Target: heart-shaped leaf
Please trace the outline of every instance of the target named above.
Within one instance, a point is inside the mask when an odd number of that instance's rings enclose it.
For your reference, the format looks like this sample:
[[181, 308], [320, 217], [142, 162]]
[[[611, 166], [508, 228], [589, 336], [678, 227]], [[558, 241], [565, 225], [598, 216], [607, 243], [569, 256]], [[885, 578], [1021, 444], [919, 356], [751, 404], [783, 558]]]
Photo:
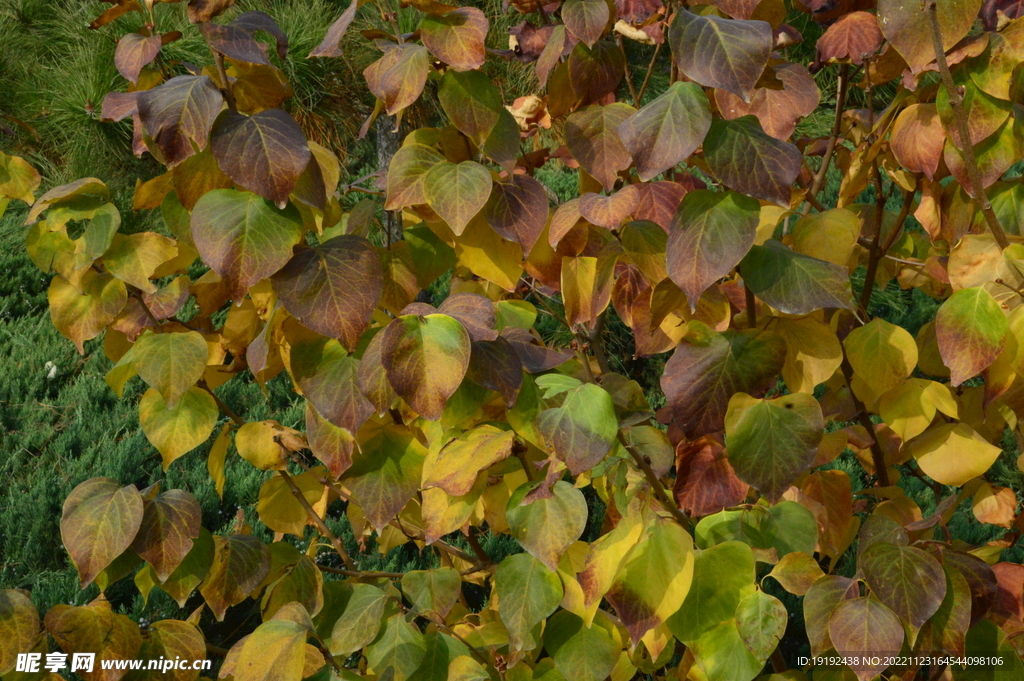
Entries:
[[485, 40], [489, 26], [487, 18], [480, 9], [473, 7], [461, 7], [442, 15], [428, 14], [423, 17], [420, 27], [422, 43], [433, 55], [456, 71], [466, 71], [477, 69], [483, 64], [485, 56]]
[[427, 172], [423, 180], [423, 190], [428, 203], [441, 218], [445, 220], [456, 236], [461, 235], [470, 221], [486, 205], [492, 189], [492, 179], [489, 171], [483, 166], [473, 161], [464, 161], [458, 164], [448, 162], [438, 163]]
[[394, 320], [382, 332], [381, 358], [389, 381], [397, 393], [418, 413], [429, 420], [438, 420], [448, 399], [458, 388], [467, 370], [470, 357], [470, 338], [461, 324], [451, 317], [441, 314], [430, 314], [425, 316], [403, 315]]
[[688, 157], [699, 147], [710, 128], [712, 120], [709, 102], [702, 89], [694, 83], [675, 82], [665, 92], [644, 106], [620, 125], [618, 132], [623, 144], [632, 156], [641, 180], [645, 182], [676, 166]]
[[701, 85], [732, 91], [746, 102], [765, 67], [774, 45], [771, 25], [763, 21], [726, 19], [713, 15], [699, 16], [684, 9], [676, 13], [668, 38], [675, 59], [683, 73]]
[[789, 207], [791, 192], [800, 171], [802, 155], [795, 146], [765, 134], [755, 116], [744, 116], [731, 121], [715, 119], [704, 142], [704, 155], [711, 170], [727, 186], [744, 194]]

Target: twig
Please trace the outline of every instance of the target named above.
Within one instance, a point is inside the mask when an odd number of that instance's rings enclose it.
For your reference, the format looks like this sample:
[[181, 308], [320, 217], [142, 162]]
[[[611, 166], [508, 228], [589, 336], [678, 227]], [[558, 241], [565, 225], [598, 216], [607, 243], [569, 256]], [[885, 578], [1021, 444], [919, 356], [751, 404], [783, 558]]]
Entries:
[[[886, 466], [884, 453], [881, 448], [874, 426], [869, 414], [864, 405], [854, 393], [851, 386], [850, 396], [855, 408], [858, 412], [858, 420], [865, 429], [872, 442], [870, 447], [874, 466], [876, 470], [877, 481], [879, 486], [888, 487], [890, 483]], [[844, 357], [841, 366], [842, 371], [849, 387], [852, 383], [853, 369], [848, 359]]]
[[638, 109], [641, 105], [640, 102], [645, 92], [651, 78], [657, 58], [659, 54], [662, 43], [658, 43], [656, 46], [643, 81], [639, 90], [635, 101], [635, 105]]
[[926, 0], [926, 9], [937, 66], [953, 112], [957, 131], [960, 137], [961, 150], [970, 185], [969, 192], [976, 205], [980, 208], [993, 235], [1000, 247], [1005, 249], [1010, 243], [993, 210], [981, 182], [981, 177], [973, 147], [966, 113], [963, 106], [963, 98], [953, 80], [945, 54], [937, 11], [936, 0]]
[[605, 324], [605, 312], [602, 312], [597, 318], [595, 326], [590, 331], [588, 337], [589, 344], [600, 369], [602, 374], [610, 373], [610, 369], [605, 351], [603, 345], [603, 332]]
[[691, 522], [689, 518], [670, 497], [650, 465], [649, 461], [635, 451], [628, 443], [620, 429], [617, 433], [618, 440], [623, 447], [631, 456], [636, 464], [643, 472], [648, 483], [651, 487], [653, 494], [666, 511], [670, 512], [678, 523], [688, 530], [692, 530]]
[[229, 82], [224, 63], [224, 58], [222, 54], [211, 47], [211, 51], [213, 54], [219, 78], [222, 83], [221, 91], [229, 108], [233, 111], [237, 110], [236, 101]]
[[[840, 68], [838, 79], [835, 113], [829, 140], [818, 171], [814, 178], [807, 196], [816, 198], [824, 184], [828, 169], [837, 144], [842, 121], [842, 117], [845, 104], [849, 79], [849, 64], [842, 64]], [[808, 203], [812, 202], [808, 197]]]
[[160, 322], [155, 316], [143, 298], [142, 292], [138, 289], [132, 290], [132, 295], [142, 307], [143, 311], [149, 320], [153, 325], [155, 333], [163, 333], [164, 331]]
[[633, 98], [635, 107], [639, 108], [640, 107], [638, 94], [634, 87], [625, 51], [623, 38], [621, 34], [616, 34], [616, 40], [621, 53], [622, 53], [625, 64], [624, 73], [626, 83], [631, 96]]
[[479, 542], [478, 538], [472, 533], [472, 527], [466, 535], [467, 541], [472, 549], [477, 558], [477, 562], [484, 564], [493, 562], [490, 557], [483, 548]]
[[744, 288], [747, 320], [749, 329], [757, 329], [756, 301], [755, 295], [746, 281], [744, 281]]
[[320, 571], [329, 573], [355, 577], [399, 579], [403, 578], [406, 573], [389, 572], [367, 571], [353, 570], [328, 566], [317, 564], [317, 567]]
[[340, 556], [343, 562], [349, 570], [358, 571], [356, 565], [340, 540], [313, 509], [291, 477], [285, 470], [279, 470], [278, 472], [294, 496], [322, 535], [327, 537]]
[[[913, 192], [904, 192], [904, 201], [900, 212], [884, 244], [880, 243], [884, 210], [876, 212], [874, 231], [869, 248], [869, 257], [866, 269], [865, 280], [859, 304], [862, 315], [866, 320], [868, 316], [868, 310], [879, 263], [894, 242], [910, 212], [914, 197]], [[878, 201], [885, 201], [879, 196]]]
[[208, 392], [213, 398], [215, 402], [222, 412], [228, 416], [236, 425], [241, 426], [245, 424], [245, 420], [224, 403], [209, 386], [205, 379], [200, 379], [197, 384], [198, 387]]

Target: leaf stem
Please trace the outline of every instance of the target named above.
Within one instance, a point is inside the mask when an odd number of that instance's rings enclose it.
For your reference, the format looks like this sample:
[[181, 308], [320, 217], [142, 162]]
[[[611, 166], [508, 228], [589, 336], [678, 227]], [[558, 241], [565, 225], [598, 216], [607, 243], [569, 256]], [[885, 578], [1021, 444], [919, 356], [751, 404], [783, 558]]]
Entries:
[[231, 419], [236, 425], [241, 426], [245, 424], [245, 420], [224, 403], [203, 378], [198, 381], [197, 386], [210, 394], [221, 411]]
[[219, 78], [222, 84], [221, 91], [229, 108], [233, 111], [237, 111], [236, 101], [229, 82], [224, 63], [224, 58], [222, 54], [211, 47], [211, 52], [214, 58]]
[[966, 111], [963, 106], [963, 97], [953, 80], [945, 54], [939, 21], [937, 15], [937, 0], [927, 0], [926, 11], [937, 65], [954, 114], [954, 119], [960, 139], [961, 149], [970, 186], [968, 192], [983, 214], [992, 234], [1002, 249], [1008, 247], [1010, 243], [993, 210], [981, 181], [981, 177], [970, 134]]
[[354, 571], [358, 571], [356, 565], [340, 540], [313, 509], [291, 477], [285, 470], [279, 470], [278, 472], [294, 496], [322, 535], [328, 538], [348, 569]]
[[626, 440], [620, 429], [617, 433], [618, 441], [631, 456], [636, 464], [644, 474], [647, 481], [650, 486], [655, 497], [666, 511], [670, 512], [675, 520], [686, 529], [692, 532], [693, 528], [690, 519], [669, 496], [665, 488], [653, 470], [648, 460], [636, 452]]
[[[870, 447], [878, 485], [882, 487], [888, 487], [890, 483], [885, 462], [885, 457], [877, 438], [877, 434], [868, 412], [863, 404], [850, 387], [850, 396], [855, 408], [858, 412], [857, 418], [861, 426], [865, 428], [872, 443]], [[848, 359], [844, 356], [841, 367], [848, 386], [852, 385], [853, 369]]]
[[627, 58], [624, 46], [624, 41], [621, 34], [616, 34], [616, 41], [621, 52], [625, 63], [624, 71], [624, 75], [627, 86], [631, 96], [633, 98], [635, 107], [639, 108], [639, 97], [633, 83]]

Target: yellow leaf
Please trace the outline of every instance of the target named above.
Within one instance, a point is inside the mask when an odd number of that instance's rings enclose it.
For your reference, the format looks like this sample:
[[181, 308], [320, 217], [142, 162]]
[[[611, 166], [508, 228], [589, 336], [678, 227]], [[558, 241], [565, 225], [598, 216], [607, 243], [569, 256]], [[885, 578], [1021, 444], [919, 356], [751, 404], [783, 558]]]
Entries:
[[[261, 521], [275, 532], [288, 533], [303, 538], [304, 527], [311, 522], [308, 514], [293, 494], [290, 488], [281, 476], [273, 475], [264, 482], [259, 493], [257, 511]], [[292, 480], [301, 492], [303, 497], [322, 518], [326, 504], [328, 489], [309, 472], [305, 472], [300, 475], [293, 476]]]
[[1007, 528], [1012, 526], [1015, 516], [1017, 505], [1016, 493], [1012, 489], [1005, 487], [994, 487], [984, 481], [974, 495], [972, 505], [974, 515], [980, 522], [992, 524]]
[[247, 637], [237, 660], [233, 676], [236, 681], [296, 681], [301, 680], [306, 657], [306, 639], [308, 632], [305, 627], [289, 620], [279, 619], [262, 623], [252, 634]]
[[82, 274], [78, 288], [59, 276], [54, 276], [51, 280], [48, 293], [51, 320], [60, 333], [74, 342], [80, 354], [84, 354], [84, 342], [98, 336], [103, 330], [121, 311], [127, 301], [127, 290], [124, 283], [108, 274], [89, 269]]
[[194, 387], [188, 389], [180, 398], [173, 408], [168, 406], [161, 393], [154, 388], [150, 388], [143, 396], [139, 405], [139, 416], [141, 428], [149, 441], [162, 454], [164, 470], [175, 460], [206, 441], [215, 426], [219, 413], [216, 403], [207, 391]]
[[876, 317], [867, 324], [850, 332], [844, 341], [848, 359], [854, 370], [854, 375], [850, 388], [867, 406], [874, 406], [879, 396], [898, 385], [911, 374], [918, 360], [918, 349], [913, 337], [906, 330]]
[[770, 323], [769, 328], [785, 338], [787, 351], [782, 373], [787, 386], [791, 392], [813, 393], [815, 387], [830, 378], [842, 363], [842, 348], [836, 335], [827, 325], [811, 316], [797, 318], [779, 318]]
[[759, 222], [757, 228], [754, 245], [764, 245], [764, 242], [772, 238], [779, 223], [784, 217], [794, 214], [789, 209], [773, 204], [767, 204], [760, 207]]
[[882, 395], [878, 402], [879, 414], [885, 422], [905, 442], [924, 432], [934, 419], [937, 410], [953, 418], [957, 418], [958, 410], [956, 402], [948, 388], [943, 384], [923, 379], [910, 378]]
[[908, 444], [911, 453], [916, 459], [923, 472], [941, 484], [958, 486], [986, 472], [1002, 451], [985, 440], [973, 429], [965, 423], [951, 423], [939, 426], [928, 431]]
[[513, 291], [522, 273], [522, 249], [519, 244], [502, 238], [492, 229], [482, 217], [479, 215], [471, 220], [455, 244], [455, 250], [458, 260], [476, 275], [496, 284], [507, 291]]
[[451, 496], [462, 496], [468, 493], [476, 481], [477, 473], [510, 456], [514, 434], [513, 430], [503, 431], [492, 425], [482, 425], [465, 432], [456, 439], [438, 441], [431, 448], [424, 463], [422, 487], [439, 487]]
[[804, 215], [797, 220], [791, 233], [792, 245], [795, 251], [842, 266], [848, 265], [861, 230], [861, 220], [856, 214], [846, 208], [835, 208], [823, 212]]
[[298, 433], [292, 429], [284, 427], [276, 421], [271, 420], [247, 423], [240, 427], [235, 437], [235, 445], [241, 457], [256, 467], [262, 470], [278, 469], [283, 470], [287, 456], [283, 447], [274, 439], [285, 435]]

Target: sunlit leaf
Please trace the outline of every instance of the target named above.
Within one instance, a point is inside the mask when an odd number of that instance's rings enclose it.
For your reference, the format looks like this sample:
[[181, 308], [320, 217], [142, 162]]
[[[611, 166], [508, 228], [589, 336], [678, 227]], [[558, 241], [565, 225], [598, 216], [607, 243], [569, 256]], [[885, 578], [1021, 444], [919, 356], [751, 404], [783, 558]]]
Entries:
[[48, 291], [48, 298], [51, 320], [55, 328], [63, 335], [74, 342], [80, 354], [84, 354], [84, 343], [99, 335], [103, 330], [121, 311], [127, 301], [127, 291], [124, 283], [108, 274], [88, 270], [82, 274], [78, 289], [58, 275], [51, 279]]
[[[936, 59], [927, 10], [924, 5], [903, 3], [899, 0], [880, 0], [878, 7], [878, 19], [882, 33], [912, 69], [919, 70]], [[948, 50], [966, 35], [974, 23], [983, 0], [941, 0], [935, 3], [937, 17], [944, 50]]]
[[430, 70], [428, 50], [424, 46], [412, 43], [406, 43], [401, 45], [388, 44], [384, 55], [365, 69], [363, 73], [370, 91], [383, 102], [387, 113], [392, 116], [410, 105], [420, 96]]
[[622, 142], [633, 158], [641, 180], [646, 181], [674, 167], [691, 155], [701, 143], [711, 126], [711, 114], [707, 98], [700, 87], [692, 83], [677, 82], [672, 84], [665, 92], [644, 106], [620, 125], [618, 132]]
[[998, 303], [986, 289], [979, 287], [958, 290], [941, 305], [935, 317], [935, 330], [939, 352], [944, 364], [949, 368], [951, 385], [957, 386], [981, 372], [992, 364], [1004, 346], [1009, 326], [1006, 316]]
[[946, 581], [941, 566], [935, 558], [920, 548], [898, 545], [886, 542], [877, 542], [863, 553], [858, 562], [867, 583], [875, 597], [890, 608], [916, 636], [916, 632], [938, 609], [945, 595]]
[[458, 164], [444, 162], [436, 164], [423, 177], [423, 190], [425, 199], [441, 218], [445, 220], [456, 236], [461, 235], [472, 218], [483, 209], [491, 193], [492, 181], [489, 171], [483, 166], [473, 161], [464, 161]]
[[506, 510], [511, 535], [530, 553], [550, 569], [556, 570], [561, 556], [582, 534], [587, 518], [587, 505], [582, 493], [567, 482], [559, 480], [552, 485], [549, 497], [526, 498], [529, 493], [537, 489], [539, 483], [530, 483], [518, 487], [509, 499]]
[[498, 610], [501, 620], [508, 629], [510, 650], [516, 651], [533, 649], [539, 642], [531, 636], [535, 626], [555, 611], [561, 601], [563, 594], [562, 584], [556, 573], [548, 569], [544, 564], [528, 553], [511, 555], [499, 564], [495, 577], [495, 589], [498, 595]]
[[913, 455], [924, 473], [941, 484], [960, 486], [987, 471], [998, 457], [1002, 450], [986, 441], [983, 437], [966, 423], [947, 423], [931, 428], [908, 444], [909, 453]]
[[565, 124], [565, 138], [569, 151], [585, 170], [600, 182], [606, 191], [610, 191], [613, 187], [619, 170], [623, 170], [630, 165], [632, 158], [619, 136], [618, 129], [636, 110], [631, 106], [621, 103], [605, 105], [593, 105], [570, 115]]
[[158, 87], [141, 92], [137, 98], [138, 114], [146, 132], [153, 141], [169, 167], [173, 167], [206, 146], [211, 128], [221, 109], [223, 98], [219, 90], [207, 76], [182, 75], [174, 77]]
[[219, 622], [223, 621], [227, 608], [240, 603], [248, 597], [270, 570], [270, 554], [263, 541], [252, 535], [214, 536], [213, 561], [205, 578], [199, 586], [199, 590]]
[[483, 64], [485, 56], [485, 40], [489, 25], [487, 18], [482, 11], [474, 7], [461, 7], [443, 15], [427, 14], [421, 21], [420, 30], [423, 43], [431, 53], [457, 71], [467, 71], [479, 68]]
[[796, 315], [807, 314], [820, 308], [840, 308], [853, 309], [854, 304], [849, 276], [846, 268], [792, 251], [778, 241], [770, 239], [762, 246], [753, 246], [739, 265], [746, 286], [750, 287], [757, 297], [781, 312]]
[[468, 368], [471, 347], [469, 337], [462, 325], [447, 315], [431, 314], [424, 317], [404, 315], [393, 321], [382, 333], [381, 357], [388, 379], [398, 395], [407, 401], [412, 408], [426, 418], [434, 421], [440, 417], [446, 401], [457, 389]]
[[493, 426], [485, 424], [465, 432], [457, 438], [447, 442], [437, 450], [432, 450], [428, 455], [424, 465], [423, 487], [439, 487], [453, 497], [463, 496], [469, 493], [475, 483], [478, 472], [508, 457], [511, 453], [514, 432], [510, 431], [503, 431]]
[[4, 634], [0, 640], [0, 673], [6, 674], [15, 667], [17, 655], [31, 650], [42, 628], [38, 611], [25, 592], [14, 589], [2, 589], [0, 593], [0, 633]]
[[[427, 450], [408, 429], [391, 424], [382, 426], [369, 422], [360, 433], [360, 452], [353, 455], [353, 463], [343, 476], [346, 485], [372, 525], [379, 533], [405, 506], [419, 488], [422, 476], [422, 469]], [[369, 433], [369, 437], [363, 438], [364, 433]]]
[[609, 5], [603, 0], [567, 0], [562, 9], [562, 16], [566, 29], [585, 44], [592, 47], [597, 40], [602, 36], [609, 22], [610, 16]]
[[727, 19], [712, 15], [702, 16], [683, 10], [676, 14], [668, 36], [673, 55], [682, 72], [701, 85], [729, 90], [747, 101], [765, 66], [774, 43], [770, 24], [762, 21]]
[[[904, 633], [899, 620], [893, 612], [883, 604], [869, 597], [865, 596], [842, 601], [837, 604], [829, 619], [828, 632], [831, 640], [839, 654], [857, 658], [861, 661], [851, 666], [859, 681], [870, 681], [888, 666], [884, 662], [887, 656], [898, 654], [904, 639]], [[870, 656], [857, 655], [870, 650]]]
[[143, 519], [143, 499], [134, 485], [122, 487], [113, 479], [97, 477], [87, 480], [75, 487], [64, 502], [60, 524], [61, 539], [78, 570], [81, 588], [85, 587], [132, 543]]

